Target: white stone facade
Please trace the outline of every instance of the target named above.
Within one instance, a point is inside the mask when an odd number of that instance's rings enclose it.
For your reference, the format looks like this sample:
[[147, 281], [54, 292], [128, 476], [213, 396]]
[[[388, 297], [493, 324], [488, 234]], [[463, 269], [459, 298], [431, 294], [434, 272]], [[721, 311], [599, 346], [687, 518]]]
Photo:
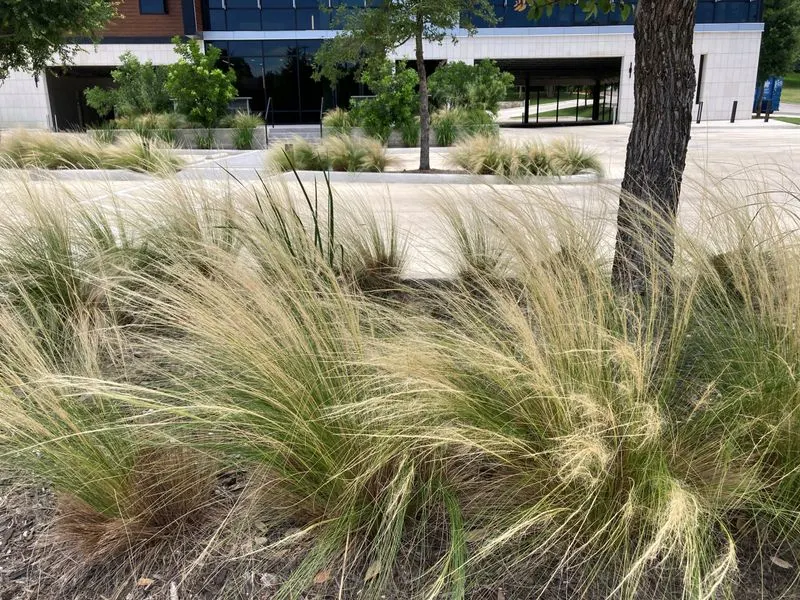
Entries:
[[[448, 39], [441, 44], [426, 43], [425, 50], [426, 59], [471, 62], [482, 59], [523, 59], [620, 57], [621, 61], [618, 116], [620, 122], [629, 122], [633, 115], [633, 76], [628, 73], [634, 61], [634, 41], [631, 26], [601, 26], [592, 27], [545, 28], [541, 27], [482, 29], [476, 36], [459, 35], [457, 44]], [[733, 101], [738, 101], [737, 118], [748, 118], [752, 107], [762, 28], [763, 24], [711, 24], [697, 26], [694, 41], [695, 67], [699, 68], [700, 56], [705, 55], [700, 98], [703, 102], [702, 120], [721, 120], [729, 118]], [[47, 128], [52, 126], [46, 80], [41, 76], [37, 85], [31, 76], [13, 72], [0, 86], [0, 128], [24, 127]], [[166, 64], [176, 60], [171, 44], [101, 44], [96, 46], [85, 46], [73, 61], [76, 66], [116, 66], [123, 51], [131, 51], [142, 60], [151, 60], [156, 64]], [[410, 44], [397, 49], [395, 58], [413, 58], [413, 48]], [[271, 32], [258, 32], [257, 38], [265, 39]], [[246, 38], [248, 32], [238, 32], [237, 37]]]
[[[13, 71], [5, 81], [0, 81], [0, 129], [17, 128], [49, 129], [53, 127], [46, 78], [42, 75], [37, 82], [31, 75]], [[115, 66], [120, 64], [119, 56], [129, 50], [143, 61], [152, 60], [154, 64], [168, 64], [174, 62], [176, 58], [172, 44], [100, 44], [98, 45], [82, 45], [80, 51], [75, 56], [73, 62], [74, 66]]]

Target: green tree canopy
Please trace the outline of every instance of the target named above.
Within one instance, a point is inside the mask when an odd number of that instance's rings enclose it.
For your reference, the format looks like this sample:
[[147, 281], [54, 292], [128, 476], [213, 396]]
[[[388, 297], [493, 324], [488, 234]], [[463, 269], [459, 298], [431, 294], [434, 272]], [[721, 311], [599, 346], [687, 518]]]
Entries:
[[172, 104], [170, 97], [165, 88], [168, 67], [162, 65], [154, 66], [151, 61], [142, 62], [129, 51], [121, 55], [121, 65], [112, 71], [111, 75], [115, 85], [112, 89], [106, 89], [96, 86], [85, 90], [87, 104], [98, 112], [102, 117], [114, 111], [115, 116], [134, 116], [147, 113], [157, 113], [171, 110]]
[[758, 70], [758, 82], [762, 83], [771, 76], [783, 76], [792, 69], [800, 51], [800, 0], [764, 0], [764, 21], [765, 27], [762, 38]]
[[100, 33], [116, 14], [115, 3], [106, 0], [0, 0], [0, 80], [6, 78], [12, 69], [35, 73], [54, 63], [69, 63], [78, 49], [75, 38], [86, 37], [97, 40]]
[[439, 67], [430, 77], [430, 90], [432, 98], [441, 105], [487, 110], [496, 114], [500, 103], [505, 97], [507, 91], [514, 81], [513, 75], [502, 71], [493, 60], [482, 60], [473, 65], [469, 65], [459, 62], [451, 62]]
[[175, 51], [180, 57], [177, 62], [169, 66], [166, 84], [167, 91], [176, 102], [178, 111], [186, 116], [190, 121], [198, 123], [206, 127], [213, 127], [227, 111], [228, 104], [236, 96], [235, 75], [231, 69], [224, 71], [216, 66], [222, 52], [214, 46], [209, 46], [206, 53], [202, 52], [196, 39], [184, 43], [176, 36], [172, 40], [175, 45]]

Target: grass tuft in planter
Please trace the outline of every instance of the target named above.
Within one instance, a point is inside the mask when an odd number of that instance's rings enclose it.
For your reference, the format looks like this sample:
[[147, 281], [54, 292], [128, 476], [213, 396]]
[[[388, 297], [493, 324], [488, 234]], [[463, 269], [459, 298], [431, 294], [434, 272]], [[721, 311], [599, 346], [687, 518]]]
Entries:
[[67, 169], [127, 169], [135, 171], [162, 174], [174, 173], [183, 163], [162, 141], [149, 139], [136, 135], [123, 136], [114, 144], [103, 143], [87, 134], [58, 133], [20, 130], [4, 135], [0, 141], [0, 160], [8, 166], [20, 168]]
[[248, 150], [253, 148], [254, 142], [254, 134], [257, 127], [264, 125], [260, 115], [237, 112], [236, 114], [226, 118], [220, 122], [220, 127], [234, 128], [233, 139], [233, 145], [238, 150]]
[[530, 176], [567, 176], [588, 173], [599, 175], [603, 174], [602, 164], [596, 152], [582, 146], [574, 139], [556, 141], [547, 146], [537, 141], [518, 143], [493, 136], [476, 135], [460, 142], [451, 151], [449, 158], [451, 163], [476, 174], [492, 174], [514, 179]]
[[359, 172], [382, 172], [392, 162], [383, 145], [376, 139], [339, 135], [326, 137], [320, 144], [312, 144], [301, 138], [296, 138], [288, 144], [274, 148], [267, 154], [267, 166], [285, 172], [294, 170], [325, 170]]

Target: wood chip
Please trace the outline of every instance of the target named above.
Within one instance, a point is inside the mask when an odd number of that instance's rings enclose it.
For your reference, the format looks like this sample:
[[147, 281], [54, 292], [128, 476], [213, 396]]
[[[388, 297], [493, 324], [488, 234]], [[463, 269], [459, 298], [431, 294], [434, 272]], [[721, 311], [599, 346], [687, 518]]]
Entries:
[[150, 578], [144, 577], [142, 577], [137, 580], [136, 586], [139, 587], [149, 588], [154, 582], [154, 580]]
[[785, 569], [792, 569], [792, 564], [782, 559], [777, 556], [771, 556], [771, 562], [780, 568]]
[[170, 583], [170, 600], [179, 600], [177, 585], [174, 581]]
[[330, 580], [331, 576], [331, 570], [323, 570], [318, 572], [314, 578], [313, 584], [323, 584]]

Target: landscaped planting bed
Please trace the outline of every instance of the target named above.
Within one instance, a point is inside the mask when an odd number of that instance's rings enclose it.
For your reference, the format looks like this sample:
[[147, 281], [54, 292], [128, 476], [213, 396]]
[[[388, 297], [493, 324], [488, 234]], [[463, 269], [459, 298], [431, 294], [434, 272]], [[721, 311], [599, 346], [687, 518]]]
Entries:
[[0, 166], [19, 168], [65, 169], [123, 169], [161, 174], [174, 173], [183, 163], [164, 142], [144, 138], [135, 134], [122, 137], [115, 143], [99, 140], [87, 134], [57, 133], [42, 131], [20, 130], [0, 135]]
[[0, 227], [0, 452], [4, 472], [0, 534], [8, 566], [0, 574], [2, 597], [39, 598], [163, 597], [252, 598], [641, 598], [794, 597], [800, 521], [800, 346], [795, 329], [800, 315], [800, 250], [775, 207], [742, 197], [711, 205], [694, 238], [680, 231], [668, 290], [654, 280], [643, 303], [615, 295], [594, 225], [544, 201], [508, 203], [489, 189], [478, 205], [450, 202], [441, 208], [454, 278], [429, 282], [404, 281], [405, 243], [394, 221], [367, 211], [334, 212], [333, 193], [265, 186], [236, 193], [177, 187], [174, 182], [153, 191], [146, 211], [73, 200], [65, 193], [39, 196], [24, 186], [7, 194], [8, 215]]

